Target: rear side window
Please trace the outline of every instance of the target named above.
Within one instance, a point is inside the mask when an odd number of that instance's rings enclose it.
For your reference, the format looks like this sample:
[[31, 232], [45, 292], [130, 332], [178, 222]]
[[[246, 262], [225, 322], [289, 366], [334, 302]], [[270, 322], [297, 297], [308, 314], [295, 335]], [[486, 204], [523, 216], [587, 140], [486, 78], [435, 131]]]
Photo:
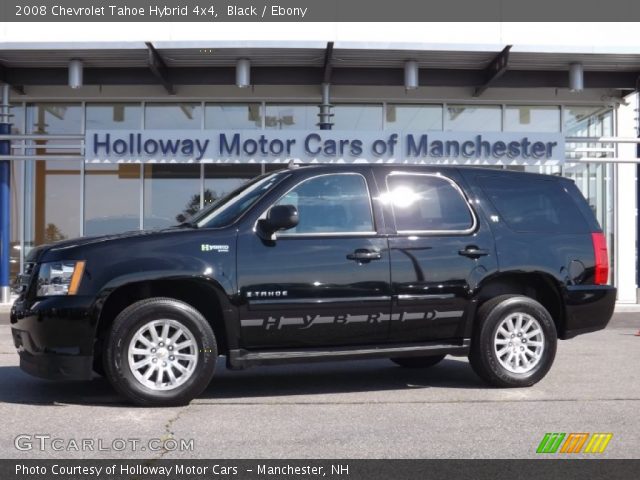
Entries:
[[589, 231], [587, 224], [571, 196], [559, 181], [552, 179], [516, 176], [499, 176], [481, 176], [477, 177], [481, 187], [489, 198], [498, 212], [501, 218], [512, 229], [518, 232], [562, 233], [584, 233]]
[[442, 177], [434, 175], [400, 174], [389, 174], [386, 179], [388, 190], [387, 199], [392, 205], [398, 231], [427, 231], [466, 232], [473, 228], [474, 220], [467, 202], [458, 187], [451, 181]]

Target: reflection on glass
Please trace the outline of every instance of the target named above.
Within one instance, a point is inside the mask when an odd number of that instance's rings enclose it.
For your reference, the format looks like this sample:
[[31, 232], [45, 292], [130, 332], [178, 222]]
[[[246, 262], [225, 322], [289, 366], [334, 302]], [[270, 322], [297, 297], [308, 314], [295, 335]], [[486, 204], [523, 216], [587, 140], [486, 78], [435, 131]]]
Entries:
[[607, 106], [567, 106], [564, 110], [564, 133], [568, 136], [608, 136], [612, 135], [613, 127], [613, 110]]
[[306, 129], [311, 130], [317, 128], [319, 110], [317, 105], [305, 105], [293, 104], [275, 105], [271, 104], [266, 106], [265, 119], [265, 128], [270, 129]]
[[237, 188], [252, 178], [261, 174], [261, 168], [259, 164], [245, 164], [223, 165], [206, 164], [204, 170], [204, 199], [203, 204], [205, 206], [235, 190]]
[[512, 132], [560, 132], [560, 108], [557, 106], [507, 106], [505, 112], [505, 123], [504, 130]]
[[484, 132], [501, 131], [502, 125], [501, 117], [502, 111], [500, 106], [482, 105], [471, 106], [459, 105], [449, 105], [447, 108], [447, 116], [444, 128], [448, 131]]
[[28, 126], [33, 133], [65, 134], [77, 134], [82, 133], [82, 106], [78, 104], [51, 103], [28, 104], [32, 121], [32, 124]]
[[382, 127], [382, 105], [336, 105], [333, 110], [334, 115], [333, 120], [334, 125], [332, 129], [339, 130], [380, 130]]
[[29, 178], [30, 182], [29, 189], [32, 193], [32, 197], [28, 199], [29, 207], [25, 210], [29, 212], [26, 216], [29, 221], [25, 220], [25, 240], [27, 247], [31, 247], [80, 236], [80, 161], [70, 160], [39, 160], [32, 163], [34, 167]]
[[386, 128], [399, 131], [407, 131], [442, 130], [442, 105], [398, 105], [388, 104], [386, 110]]
[[[40, 134], [79, 134], [83, 133], [82, 117], [82, 106], [78, 104], [54, 103], [39, 103], [27, 105], [27, 133]], [[46, 148], [47, 145], [68, 145], [80, 142], [65, 140], [37, 140], [29, 143], [35, 146], [31, 153], [40, 155], [49, 154], [80, 154], [80, 148]]]
[[[10, 205], [11, 211], [10, 250], [9, 254], [10, 258], [10, 275], [12, 279], [18, 274], [21, 269], [20, 260], [20, 233], [21, 201], [23, 193], [22, 184], [22, 162], [12, 161], [10, 164], [11, 174], [10, 181]], [[20, 105], [12, 105], [11, 112], [13, 116], [11, 133], [16, 134], [24, 133], [24, 108]]]
[[145, 107], [145, 129], [201, 129], [202, 113], [202, 108], [200, 103], [188, 103], [147, 103]]
[[374, 230], [369, 195], [365, 179], [360, 175], [342, 174], [318, 176], [305, 181], [294, 188], [279, 200], [275, 205], [293, 205], [298, 209], [299, 221], [297, 226], [287, 231], [287, 233], [322, 233], [345, 232], [369, 232]]
[[238, 104], [206, 104], [205, 109], [205, 128], [210, 129], [233, 129], [237, 130], [254, 129], [262, 129], [261, 105], [257, 103], [240, 105]]
[[382, 202], [391, 204], [394, 210], [396, 226], [399, 231], [460, 231], [468, 229], [472, 224], [472, 219], [468, 205], [460, 193], [449, 181], [434, 176], [414, 175], [388, 175], [387, 180], [388, 191], [381, 196]]
[[110, 130], [123, 129], [134, 130], [142, 128], [142, 108], [140, 104], [124, 103], [96, 103], [96, 104], [86, 104], [86, 130], [93, 130], [101, 129]]
[[85, 169], [85, 235], [92, 235], [116, 233], [140, 229], [140, 223], [140, 164], [86, 164]]
[[145, 164], [144, 169], [144, 229], [151, 229], [168, 227], [180, 223], [191, 213], [200, 209], [200, 165], [192, 164]]

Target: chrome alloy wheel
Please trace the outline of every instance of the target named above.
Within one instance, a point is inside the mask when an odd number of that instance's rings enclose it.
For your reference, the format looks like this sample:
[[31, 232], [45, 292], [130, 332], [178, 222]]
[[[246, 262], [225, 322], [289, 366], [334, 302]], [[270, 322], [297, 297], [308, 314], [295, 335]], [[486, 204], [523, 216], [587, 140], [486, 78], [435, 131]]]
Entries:
[[178, 321], [166, 319], [152, 321], [142, 326], [132, 337], [128, 350], [128, 365], [135, 378], [143, 385], [152, 390], [172, 390], [183, 384], [192, 377], [198, 362], [198, 348], [196, 340], [192, 332]]
[[494, 338], [494, 350], [501, 365], [511, 373], [527, 373], [534, 369], [541, 361], [544, 350], [544, 335], [541, 325], [534, 317], [525, 313], [516, 312], [510, 314], [501, 321]]

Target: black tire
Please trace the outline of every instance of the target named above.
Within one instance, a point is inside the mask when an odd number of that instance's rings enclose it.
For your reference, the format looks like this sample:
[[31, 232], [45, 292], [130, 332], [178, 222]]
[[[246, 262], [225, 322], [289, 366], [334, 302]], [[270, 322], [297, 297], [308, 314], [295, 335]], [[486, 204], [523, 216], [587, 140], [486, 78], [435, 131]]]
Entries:
[[[187, 404], [207, 387], [212, 378], [218, 354], [215, 337], [211, 327], [199, 312], [186, 303], [170, 298], [151, 298], [134, 303], [121, 312], [114, 321], [104, 352], [104, 365], [107, 378], [116, 390], [135, 404], [142, 406], [175, 406]], [[188, 329], [194, 338], [197, 346], [197, 359], [193, 372], [185, 382], [169, 390], [155, 390], [146, 386], [136, 378], [129, 365], [128, 354], [129, 345], [136, 332], [146, 324], [159, 319], [178, 322], [181, 328]]]
[[[517, 387], [527, 387], [533, 385], [539, 381], [546, 375], [554, 361], [557, 345], [557, 334], [555, 324], [548, 311], [538, 302], [528, 297], [517, 295], [502, 295], [486, 302], [479, 308], [469, 357], [470, 363], [475, 372], [484, 380], [493, 386], [510, 388]], [[531, 370], [522, 373], [510, 371], [502, 365], [495, 350], [494, 341], [502, 321], [510, 315], [517, 313], [524, 313], [534, 318], [540, 326], [544, 336], [542, 353], [538, 362]]]
[[409, 368], [428, 368], [433, 366], [439, 363], [444, 359], [446, 355], [437, 355], [433, 356], [428, 356], [406, 357], [389, 358], [391, 361], [402, 367]]

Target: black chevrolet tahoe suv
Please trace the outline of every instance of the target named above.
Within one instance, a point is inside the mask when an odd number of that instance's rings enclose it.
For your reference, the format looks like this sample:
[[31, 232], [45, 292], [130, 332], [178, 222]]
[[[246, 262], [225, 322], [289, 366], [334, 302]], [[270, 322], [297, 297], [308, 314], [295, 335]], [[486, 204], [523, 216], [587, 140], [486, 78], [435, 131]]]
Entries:
[[11, 310], [12, 331], [23, 371], [50, 379], [91, 379], [93, 372], [104, 375], [120, 393], [138, 405], [177, 405], [189, 402], [210, 384], [218, 356], [225, 356], [228, 369], [280, 363], [387, 357], [402, 367], [431, 367], [448, 355], [468, 356], [473, 369], [489, 384], [501, 387], [528, 387], [541, 380], [552, 366], [558, 340], [605, 328], [612, 314], [617, 290], [608, 284], [608, 257], [605, 238], [592, 211], [573, 182], [561, 177], [467, 167], [383, 165], [319, 165], [285, 169], [257, 177], [180, 225], [157, 231], [141, 231], [64, 241], [31, 250], [15, 286], [20, 295]]

